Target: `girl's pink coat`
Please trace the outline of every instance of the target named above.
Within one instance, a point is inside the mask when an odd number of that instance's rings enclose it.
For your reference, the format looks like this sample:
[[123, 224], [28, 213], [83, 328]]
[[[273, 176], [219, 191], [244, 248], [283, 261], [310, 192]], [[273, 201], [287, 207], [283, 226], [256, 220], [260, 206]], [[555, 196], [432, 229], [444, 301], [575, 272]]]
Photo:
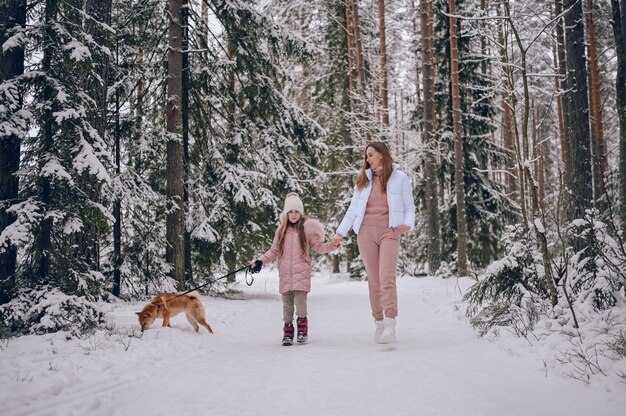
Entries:
[[[309, 218], [304, 222], [304, 230], [306, 237], [307, 245], [307, 249], [305, 253], [302, 252], [297, 231], [292, 227], [287, 228], [283, 250], [283, 254], [279, 259], [279, 287], [280, 293], [296, 290], [309, 292], [311, 288], [311, 279], [312, 269], [311, 258], [309, 254], [309, 248], [321, 254], [327, 253], [333, 250], [329, 242], [323, 242], [324, 232], [324, 227], [319, 221]], [[264, 254], [258, 258], [265, 265], [279, 257], [279, 230], [277, 228], [271, 248]]]

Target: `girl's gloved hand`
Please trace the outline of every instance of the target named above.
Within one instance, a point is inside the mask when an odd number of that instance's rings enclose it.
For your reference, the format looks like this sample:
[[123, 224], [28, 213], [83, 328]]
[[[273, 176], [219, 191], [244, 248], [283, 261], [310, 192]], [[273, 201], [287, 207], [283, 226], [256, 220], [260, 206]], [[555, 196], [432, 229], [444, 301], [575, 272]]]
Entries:
[[256, 260], [250, 265], [249, 270], [252, 273], [257, 273], [261, 271], [263, 265], [262, 261], [258, 260]]

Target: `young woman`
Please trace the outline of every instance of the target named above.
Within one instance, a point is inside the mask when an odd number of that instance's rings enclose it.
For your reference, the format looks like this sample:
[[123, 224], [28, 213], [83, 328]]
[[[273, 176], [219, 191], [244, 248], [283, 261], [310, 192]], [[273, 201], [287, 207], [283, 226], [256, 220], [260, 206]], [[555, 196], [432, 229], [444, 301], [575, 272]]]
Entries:
[[396, 268], [399, 254], [400, 236], [413, 228], [415, 219], [415, 208], [410, 181], [393, 161], [387, 146], [381, 142], [374, 142], [367, 145], [365, 152], [365, 158], [360, 172], [356, 177], [353, 197], [348, 209], [331, 242], [338, 245], [351, 227], [357, 235], [358, 248], [367, 271], [370, 302], [376, 328], [375, 341], [379, 343], [391, 343], [396, 341], [395, 329], [398, 312], [396, 284]]
[[311, 280], [312, 268], [309, 250], [312, 249], [320, 254], [327, 253], [337, 248], [339, 244], [324, 243], [324, 226], [317, 220], [305, 217], [303, 204], [297, 193], [289, 193], [286, 198], [280, 225], [276, 231], [271, 248], [251, 264], [251, 269], [258, 272], [264, 266], [279, 257], [279, 287], [283, 302], [283, 346], [292, 345], [294, 336], [293, 318], [295, 309], [297, 317], [297, 343], [304, 343], [308, 341], [307, 295], [311, 288]]

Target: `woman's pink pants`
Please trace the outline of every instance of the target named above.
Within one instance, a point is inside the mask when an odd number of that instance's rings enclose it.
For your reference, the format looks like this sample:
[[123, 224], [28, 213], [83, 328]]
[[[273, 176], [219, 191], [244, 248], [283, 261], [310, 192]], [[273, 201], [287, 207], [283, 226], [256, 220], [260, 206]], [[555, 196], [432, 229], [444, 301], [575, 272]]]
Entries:
[[399, 255], [400, 239], [400, 232], [395, 229], [384, 227], [362, 225], [357, 236], [358, 248], [364, 263], [367, 274], [372, 315], [375, 320], [381, 320], [385, 317], [395, 319], [398, 313], [396, 282], [396, 268]]

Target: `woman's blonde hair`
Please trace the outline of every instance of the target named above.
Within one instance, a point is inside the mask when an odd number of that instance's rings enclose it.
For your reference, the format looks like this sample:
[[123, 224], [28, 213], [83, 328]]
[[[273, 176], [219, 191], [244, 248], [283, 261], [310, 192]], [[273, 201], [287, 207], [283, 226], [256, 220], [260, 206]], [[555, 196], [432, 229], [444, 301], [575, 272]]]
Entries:
[[365, 157], [360, 171], [355, 180], [356, 185], [358, 190], [362, 190], [367, 185], [368, 179], [365, 171], [371, 167], [367, 161], [367, 150], [371, 147], [383, 155], [382, 164], [382, 171], [380, 177], [382, 190], [386, 193], [386, 185], [393, 171], [393, 160], [387, 146], [382, 142], [372, 142], [367, 145], [365, 149]]

